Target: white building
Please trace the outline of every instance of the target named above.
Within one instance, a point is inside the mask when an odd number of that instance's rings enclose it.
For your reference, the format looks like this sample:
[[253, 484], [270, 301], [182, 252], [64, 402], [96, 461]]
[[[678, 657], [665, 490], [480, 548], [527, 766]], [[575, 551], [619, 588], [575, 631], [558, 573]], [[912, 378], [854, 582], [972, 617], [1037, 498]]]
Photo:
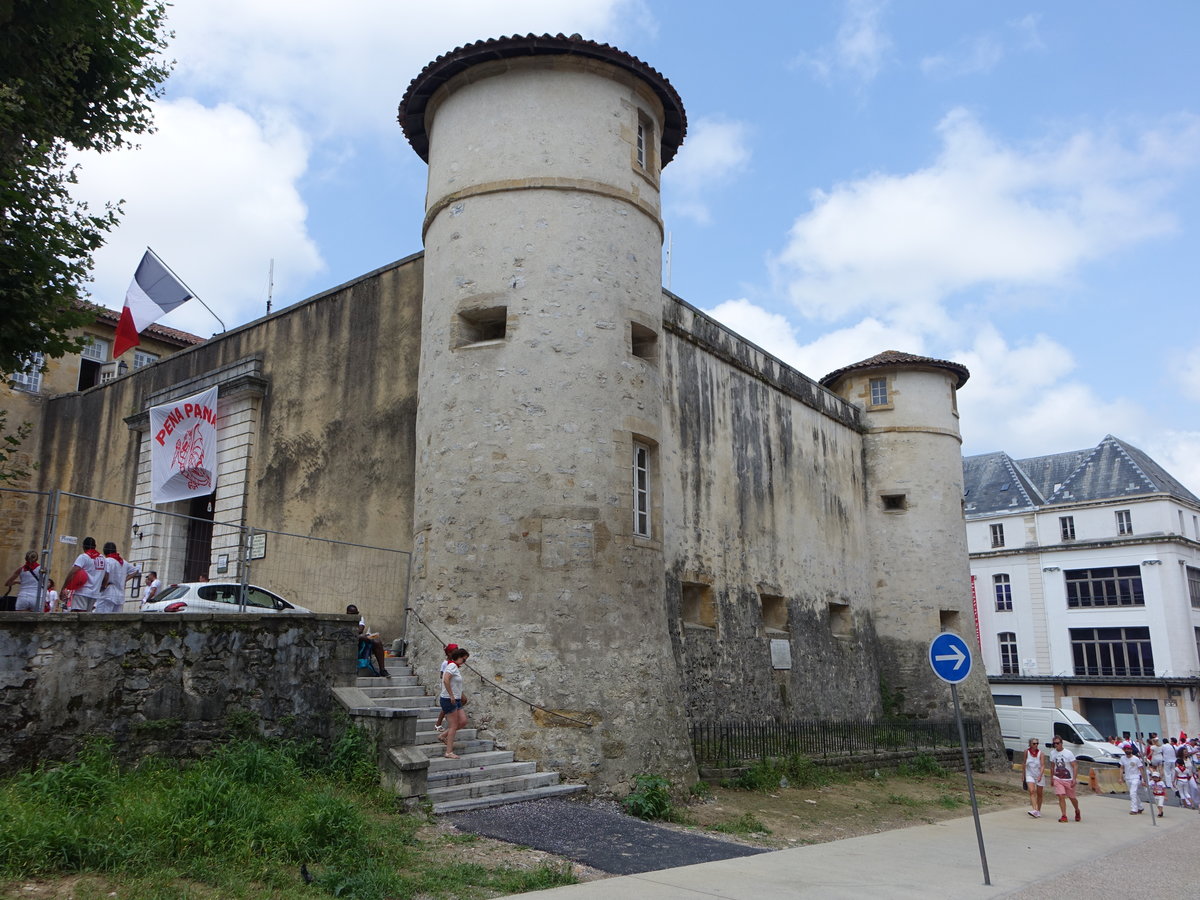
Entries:
[[981, 650], [993, 696], [998, 704], [1069, 707], [1083, 714], [1105, 735], [1139, 731], [1169, 735], [1200, 732], [1200, 500], [1145, 453], [1110, 435], [1094, 448], [1020, 460], [999, 452], [964, 458], [965, 513]]

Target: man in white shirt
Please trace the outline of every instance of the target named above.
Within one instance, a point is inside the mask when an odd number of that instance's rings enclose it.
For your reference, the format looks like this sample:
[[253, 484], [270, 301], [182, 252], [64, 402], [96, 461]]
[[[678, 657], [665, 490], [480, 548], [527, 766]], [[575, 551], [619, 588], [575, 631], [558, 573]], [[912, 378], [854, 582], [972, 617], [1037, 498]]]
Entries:
[[161, 588], [161, 582], [158, 578], [157, 572], [148, 571], [142, 597], [140, 603], [140, 608], [144, 610], [147, 604], [153, 602], [158, 592]]
[[123, 610], [126, 581], [141, 572], [140, 566], [126, 562], [117, 551], [116, 543], [108, 542], [104, 546], [105, 555], [104, 559], [105, 577], [102, 590], [93, 610], [97, 613], [117, 613]]
[[1135, 815], [1143, 812], [1139, 791], [1142, 781], [1144, 763], [1141, 758], [1137, 756], [1132, 745], [1127, 745], [1125, 749], [1125, 755], [1119, 759], [1124, 779], [1129, 789], [1130, 803], [1130, 814]]
[[1060, 808], [1060, 823], [1069, 822], [1066, 811], [1066, 800], [1070, 799], [1074, 809], [1075, 822], [1081, 821], [1081, 813], [1076, 793], [1078, 773], [1076, 758], [1071, 751], [1063, 749], [1062, 738], [1056, 735], [1053, 739], [1050, 761], [1054, 792], [1058, 800]]
[[[100, 597], [105, 573], [105, 560], [96, 549], [96, 541], [90, 536], [84, 538], [83, 551], [75, 560], [72, 568], [63, 582], [64, 588], [72, 591], [70, 611], [75, 612], [91, 611]], [[81, 585], [75, 577], [80, 572], [86, 579]]]
[[1177, 752], [1175, 743], [1175, 739], [1164, 739], [1162, 743], [1163, 767], [1163, 779], [1168, 789], [1173, 789], [1175, 780], [1175, 765], [1177, 757]]

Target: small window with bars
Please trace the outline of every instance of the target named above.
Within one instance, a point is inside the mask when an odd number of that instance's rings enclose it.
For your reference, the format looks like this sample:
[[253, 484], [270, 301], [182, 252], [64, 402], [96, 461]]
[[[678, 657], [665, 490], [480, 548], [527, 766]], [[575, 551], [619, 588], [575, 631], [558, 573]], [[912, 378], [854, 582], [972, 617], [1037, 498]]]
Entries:
[[635, 536], [650, 537], [652, 528], [651, 513], [651, 452], [647, 445], [635, 442], [633, 452], [633, 463], [632, 467], [633, 481], [633, 528]]

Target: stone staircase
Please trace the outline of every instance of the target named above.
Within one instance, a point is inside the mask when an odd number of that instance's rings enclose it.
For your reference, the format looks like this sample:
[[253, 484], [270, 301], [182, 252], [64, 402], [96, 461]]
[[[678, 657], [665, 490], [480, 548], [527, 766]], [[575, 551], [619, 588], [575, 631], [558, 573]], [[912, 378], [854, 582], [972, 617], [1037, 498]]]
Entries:
[[[391, 766], [411, 772], [426, 766], [423, 798], [432, 804], [434, 814], [449, 813], [577, 793], [586, 790], [586, 786], [560, 783], [558, 772], [538, 771], [535, 761], [516, 761], [512, 751], [497, 748], [494, 741], [483, 737], [476, 728], [461, 729], [456, 735], [454, 751], [461, 758], [456, 760], [443, 758], [444, 745], [439, 741], [434, 727], [439, 710], [436, 696], [428, 694], [402, 656], [388, 659], [389, 678], [357, 678], [354, 693], [350, 711], [367, 719], [398, 716], [415, 720], [415, 728], [406, 727], [403, 745], [386, 748]], [[366, 709], [361, 706], [364, 696], [371, 706]]]

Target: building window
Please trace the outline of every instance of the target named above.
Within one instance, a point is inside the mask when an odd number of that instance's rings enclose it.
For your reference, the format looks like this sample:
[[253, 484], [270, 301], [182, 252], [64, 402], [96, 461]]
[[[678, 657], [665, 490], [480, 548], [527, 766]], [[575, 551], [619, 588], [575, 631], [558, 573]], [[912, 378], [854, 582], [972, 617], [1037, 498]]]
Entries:
[[869, 378], [870, 404], [872, 407], [885, 406], [889, 405], [890, 399], [886, 377]]
[[88, 342], [81, 351], [80, 357], [102, 363], [108, 362], [110, 357], [110, 349], [111, 345], [109, 341], [105, 339], [91, 336]]
[[1067, 596], [1068, 608], [1082, 608], [1136, 606], [1144, 606], [1145, 602], [1139, 566], [1124, 566], [1077, 570], [1066, 570], [1064, 574]]
[[653, 172], [655, 167], [654, 158], [654, 126], [652, 120], [639, 110], [638, 116], [635, 155], [636, 166], [648, 173]]
[[1071, 541], [1075, 540], [1075, 528], [1073, 516], [1065, 516], [1059, 518], [1060, 530], [1060, 536], [1062, 541]]
[[1189, 566], [1185, 568], [1191, 605], [1194, 608], [1200, 609], [1200, 569]]
[[1133, 531], [1131, 520], [1131, 515], [1129, 510], [1120, 510], [1115, 512], [1118, 535], [1131, 535]]
[[159, 355], [140, 350], [135, 350], [133, 360], [133, 369], [137, 370], [158, 361]]
[[998, 636], [1000, 659], [1000, 674], [1013, 675], [1019, 674], [1019, 665], [1016, 635], [1012, 632], [1001, 632]]
[[700, 583], [682, 583], [681, 588], [681, 617], [684, 625], [716, 629], [716, 608], [711, 585]]
[[633, 492], [633, 527], [635, 536], [651, 537], [650, 447], [636, 442], [633, 449], [632, 482]]
[[1011, 611], [1013, 608], [1012, 601], [1010, 577], [1008, 574], [997, 574], [993, 576], [996, 610], [999, 611]]
[[990, 524], [991, 546], [995, 548], [1005, 547], [1004, 529], [1003, 524]]
[[1081, 676], [1154, 676], [1154, 669], [1149, 627], [1125, 627], [1121, 628], [1092, 628], [1070, 629], [1070, 636], [1074, 661], [1074, 675]]
[[44, 364], [44, 355], [40, 352], [36, 351], [27, 355], [28, 362], [22, 370], [14, 373], [9, 377], [17, 389], [32, 393], [36, 393], [40, 391], [42, 368]]
[[881, 496], [882, 507], [885, 512], [904, 512], [907, 508], [907, 498], [906, 494], [885, 494]]
[[506, 338], [507, 306], [497, 306], [488, 308], [463, 310], [457, 314], [454, 331], [453, 342], [453, 349], [474, 345], [502, 341]]

